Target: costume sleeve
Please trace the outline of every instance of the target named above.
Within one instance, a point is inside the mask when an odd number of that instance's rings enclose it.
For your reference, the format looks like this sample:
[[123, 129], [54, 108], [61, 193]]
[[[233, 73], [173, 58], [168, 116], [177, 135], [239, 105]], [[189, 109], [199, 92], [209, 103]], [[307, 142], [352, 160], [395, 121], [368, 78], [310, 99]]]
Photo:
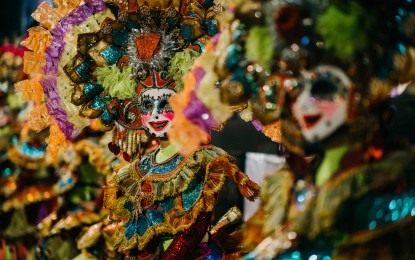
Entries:
[[221, 155], [216, 158], [209, 163], [207, 168], [208, 174], [217, 173], [222, 173], [226, 175], [235, 182], [241, 194], [250, 201], [254, 201], [258, 197], [260, 189], [260, 186], [249, 178], [249, 177], [238, 168], [233, 161], [233, 158], [228, 155]]
[[210, 221], [212, 216], [212, 212], [201, 212], [197, 218], [194, 224], [188, 229], [176, 236], [168, 248], [162, 256], [161, 259], [188, 259], [195, 254], [199, 244], [202, 240], [206, 233], [210, 224]]

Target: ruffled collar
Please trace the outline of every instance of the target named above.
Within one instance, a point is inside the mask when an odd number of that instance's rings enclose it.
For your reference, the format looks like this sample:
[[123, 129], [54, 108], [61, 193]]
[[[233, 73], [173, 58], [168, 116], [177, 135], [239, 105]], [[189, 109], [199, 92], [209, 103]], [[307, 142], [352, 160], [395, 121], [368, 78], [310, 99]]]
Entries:
[[[168, 175], [164, 174], [152, 174], [142, 176], [136, 169], [139, 164], [137, 162], [121, 169], [108, 184], [106, 190], [105, 201], [104, 205], [110, 212], [113, 219], [120, 220], [125, 224], [116, 233], [116, 247], [120, 251], [130, 250], [134, 248], [142, 250], [153, 237], [165, 234], [174, 235], [188, 228], [193, 224], [200, 212], [211, 212], [216, 204], [217, 194], [225, 181], [226, 175], [224, 170], [215, 166], [220, 165], [231, 164], [226, 153], [222, 150], [213, 146], [203, 146], [188, 156], [184, 157], [175, 171]], [[138, 205], [132, 205], [130, 204], [136, 202], [139, 197], [139, 201], [146, 200], [149, 204], [160, 202], [169, 197], [177, 197], [182, 195], [190, 186], [196, 175], [202, 175], [202, 187], [196, 201], [190, 209], [186, 210], [181, 205], [181, 203], [175, 204], [163, 215], [165, 221], [149, 226], [144, 234], [134, 233], [132, 237], [126, 236], [127, 228], [139, 228], [136, 224], [137, 219], [133, 213]], [[126, 208], [128, 204], [135, 206], [133, 211]], [[121, 191], [123, 196], [117, 196]], [[215, 165], [211, 163], [217, 161]]]
[[[140, 169], [140, 161], [136, 161], [118, 172], [115, 178], [126, 194], [132, 197], [138, 196], [142, 196], [147, 199], [156, 201], [161, 201], [167, 196], [174, 196], [186, 190], [190, 182], [203, 166], [207, 164], [212, 159], [225, 153], [224, 151], [213, 146], [203, 146], [181, 160], [177, 167], [173, 171], [168, 174], [149, 174], [143, 175]], [[156, 162], [152, 159], [157, 151], [151, 153], [141, 161], [148, 159], [152, 160], [152, 164]], [[167, 163], [181, 154], [177, 154], [168, 160], [157, 165], [161, 165]]]

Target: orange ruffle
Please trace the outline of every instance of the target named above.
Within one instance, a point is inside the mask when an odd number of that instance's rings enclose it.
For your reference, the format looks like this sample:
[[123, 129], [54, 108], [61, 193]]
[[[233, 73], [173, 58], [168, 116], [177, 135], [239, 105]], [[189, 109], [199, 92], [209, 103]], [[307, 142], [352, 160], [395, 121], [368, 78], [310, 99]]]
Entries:
[[24, 62], [23, 69], [24, 73], [29, 74], [41, 74], [42, 69], [46, 64], [45, 58], [44, 54], [38, 54], [30, 51], [26, 51], [24, 54]]
[[169, 132], [169, 137], [173, 140], [183, 145], [180, 152], [185, 155], [188, 155], [200, 146], [200, 144], [205, 144], [209, 143], [211, 138], [209, 133], [206, 132], [183, 116], [181, 113], [176, 112], [174, 120], [173, 120], [171, 128]]
[[78, 6], [81, 2], [81, 0], [55, 0], [53, 1], [58, 10], [63, 14], [66, 15], [68, 14]]
[[26, 80], [19, 82], [15, 84], [15, 88], [20, 92], [22, 93], [24, 99], [28, 101], [42, 102], [44, 98], [44, 92], [40, 83], [38, 80], [34, 79], [35, 80]]
[[47, 109], [46, 105], [39, 105], [34, 107], [32, 111], [30, 112], [28, 117], [29, 119], [29, 125], [32, 130], [38, 133], [39, 132], [49, 126], [50, 122], [50, 116]]
[[38, 26], [36, 27], [29, 28], [28, 31], [29, 36], [21, 42], [21, 45], [36, 53], [38, 53], [42, 52], [51, 44], [52, 40], [52, 36], [49, 31], [43, 28], [43, 27]]
[[188, 73], [183, 76], [183, 81], [185, 84], [183, 91], [173, 96], [169, 99], [169, 102], [175, 112], [179, 112], [181, 113], [184, 109], [184, 108], [188, 106], [189, 103], [191, 98], [191, 94], [196, 84], [196, 80], [193, 74], [192, 73]]
[[69, 145], [69, 141], [66, 138], [64, 134], [60, 129], [56, 122], [53, 121], [50, 128], [50, 136], [45, 140], [48, 145], [47, 150], [54, 160], [56, 159], [58, 154], [60, 150], [65, 151], [66, 151]]
[[175, 116], [172, 122], [171, 130], [170, 128], [169, 133], [169, 138], [183, 145], [181, 151], [185, 156], [189, 154], [198, 148], [201, 144], [205, 144], [209, 143], [210, 139], [210, 134], [206, 132], [190, 121], [183, 115], [183, 110], [187, 107], [189, 103], [191, 98], [191, 94], [196, 84], [196, 80], [192, 72], [184, 75], [185, 89], [180, 93], [170, 98], [169, 102], [175, 112]]
[[64, 13], [58, 9], [51, 6], [45, 2], [42, 2], [38, 7], [34, 13], [32, 15], [33, 18], [40, 23], [40, 25], [50, 30], [54, 28], [59, 21], [64, 17]]

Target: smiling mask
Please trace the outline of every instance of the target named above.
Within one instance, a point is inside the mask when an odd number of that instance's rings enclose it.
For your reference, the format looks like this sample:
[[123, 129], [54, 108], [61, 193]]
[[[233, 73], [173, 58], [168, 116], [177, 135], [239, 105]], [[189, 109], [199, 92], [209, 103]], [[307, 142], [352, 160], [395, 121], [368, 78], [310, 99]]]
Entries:
[[156, 137], [166, 137], [166, 132], [170, 129], [172, 120], [174, 115], [173, 111], [168, 103], [168, 99], [176, 93], [172, 90], [163, 88], [159, 89], [155, 88], [151, 88], [142, 91], [140, 95], [140, 109], [143, 111], [141, 116], [143, 125], [148, 133]]
[[298, 121], [301, 127], [302, 134], [307, 141], [312, 143], [320, 141], [327, 137], [345, 123], [347, 116], [348, 99], [351, 82], [344, 72], [336, 67], [323, 65], [317, 67], [310, 72], [303, 73], [302, 85], [303, 89], [293, 106], [293, 112], [294, 116]]

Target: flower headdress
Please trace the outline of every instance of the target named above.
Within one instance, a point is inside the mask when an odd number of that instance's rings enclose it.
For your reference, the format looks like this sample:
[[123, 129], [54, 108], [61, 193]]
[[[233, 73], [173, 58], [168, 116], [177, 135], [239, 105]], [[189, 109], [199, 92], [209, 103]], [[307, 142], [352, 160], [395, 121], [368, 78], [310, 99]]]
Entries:
[[[59, 130], [48, 138], [48, 149], [59, 146], [76, 135], [78, 130], [90, 123], [84, 118], [97, 119], [103, 130], [114, 129], [113, 140], [109, 148], [116, 153], [122, 152], [126, 160], [136, 153], [135, 146], [141, 126], [140, 114], [135, 101], [142, 88], [168, 85], [178, 90], [181, 84], [180, 77], [185, 69], [189, 67], [197, 53], [202, 52], [209, 37], [217, 32], [217, 22], [214, 17], [219, 10], [211, 1], [188, 0], [184, 1], [129, 1], [75, 0], [67, 1], [55, 0], [55, 8], [45, 3], [41, 4], [32, 16], [40, 22], [40, 26], [29, 29], [29, 37], [21, 43], [31, 50], [25, 54], [25, 73], [36, 75], [31, 80], [20, 82], [16, 87], [24, 93], [40, 93], [31, 98], [39, 104], [32, 113], [35, 128], [42, 129], [51, 123]], [[195, 53], [183, 50], [194, 49]]]
[[[342, 69], [353, 82], [348, 124], [362, 125], [356, 122], [389, 96], [390, 91], [398, 84], [414, 80], [415, 76], [414, 64], [415, 30], [414, 15], [415, 5], [412, 1], [391, 1], [387, 0], [379, 2], [367, 0], [353, 1], [264, 1], [245, 0], [231, 2], [222, 20], [228, 25], [212, 43], [212, 51], [203, 55], [202, 59], [210, 55], [212, 64], [211, 69], [220, 84], [203, 89], [204, 93], [217, 93], [208, 95], [216, 102], [202, 103], [208, 108], [208, 113], [204, 112], [188, 117], [189, 125], [205, 133], [205, 124], [192, 119], [208, 114], [211, 120], [223, 123], [227, 118], [223, 117], [224, 105], [238, 109], [248, 107], [244, 114], [254, 120], [258, 119], [264, 125], [270, 124], [272, 130], [282, 123], [285, 127], [278, 139], [300, 153], [301, 136], [296, 125], [292, 120], [290, 102], [295, 99], [299, 83], [295, 78], [303, 71], [323, 63], [335, 64]], [[175, 110], [186, 110], [187, 105], [177, 104]], [[274, 132], [264, 128], [265, 132], [274, 137]], [[173, 121], [172, 136], [176, 135]], [[196, 95], [202, 96], [202, 91], [196, 91]], [[204, 85], [206, 81], [202, 78], [199, 82]], [[181, 134], [181, 140], [188, 139]], [[363, 121], [369, 122], [366, 117]]]

